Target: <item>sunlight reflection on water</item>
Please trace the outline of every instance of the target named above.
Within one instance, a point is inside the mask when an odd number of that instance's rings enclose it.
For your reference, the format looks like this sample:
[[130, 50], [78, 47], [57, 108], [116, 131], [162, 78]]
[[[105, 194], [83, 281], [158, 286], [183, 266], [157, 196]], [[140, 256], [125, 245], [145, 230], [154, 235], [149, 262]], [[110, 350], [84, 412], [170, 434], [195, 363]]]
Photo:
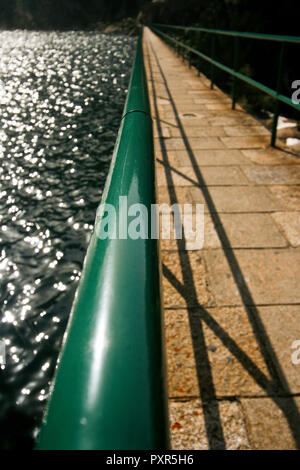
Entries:
[[122, 112], [135, 46], [135, 39], [119, 36], [109, 36], [92, 32], [48, 32], [2, 31], [0, 35], [0, 109], [1, 113], [0, 140], [0, 339], [6, 343], [6, 367], [0, 371], [0, 418], [1, 448], [31, 447], [41, 419], [62, 338], [79, 278], [97, 207], [100, 200]]

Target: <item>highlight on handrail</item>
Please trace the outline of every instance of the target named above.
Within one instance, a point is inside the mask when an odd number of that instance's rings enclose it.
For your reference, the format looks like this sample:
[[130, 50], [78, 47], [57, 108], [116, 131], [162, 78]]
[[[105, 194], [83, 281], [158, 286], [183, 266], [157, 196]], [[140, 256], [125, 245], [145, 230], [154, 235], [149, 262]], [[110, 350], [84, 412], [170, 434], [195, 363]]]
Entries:
[[[213, 88], [214, 82], [214, 66], [230, 74], [234, 77], [232, 88], [232, 109], [235, 109], [237, 97], [237, 80], [241, 80], [269, 95], [275, 99], [274, 113], [272, 127], [271, 142], [271, 146], [275, 147], [276, 141], [277, 127], [280, 108], [280, 101], [300, 111], [300, 104], [293, 103], [292, 99], [280, 93], [282, 81], [284, 63], [285, 47], [285, 43], [296, 43], [300, 44], [300, 37], [290, 36], [269, 35], [256, 33], [227, 31], [223, 30], [193, 27], [189, 27], [160, 24], [149, 24], [151, 30], [172, 44], [176, 45], [178, 49], [186, 50], [211, 64], [211, 88]], [[277, 76], [276, 91], [251, 78], [237, 71], [238, 66], [239, 46], [239, 38], [247, 38], [263, 40], [277, 41], [281, 42]], [[162, 31], [162, 29], [170, 29], [176, 31], [186, 31], [184, 32], [195, 31], [212, 34], [211, 45], [211, 57], [190, 46]], [[215, 59], [215, 47], [217, 35], [226, 35], [234, 37], [234, 68], [228, 67]]]
[[[76, 294], [54, 381], [51, 388], [50, 398], [36, 448], [72, 450], [83, 449], [169, 449], [169, 436], [161, 303], [159, 257], [157, 239], [99, 239], [97, 235], [104, 222], [102, 217], [97, 215], [78, 290]], [[119, 196], [127, 196], [128, 205], [139, 203], [149, 208], [155, 201], [154, 168], [152, 126], [143, 59], [141, 37], [138, 43], [128, 94], [111, 164], [101, 203], [112, 204], [118, 214], [121, 210], [119, 206]]]

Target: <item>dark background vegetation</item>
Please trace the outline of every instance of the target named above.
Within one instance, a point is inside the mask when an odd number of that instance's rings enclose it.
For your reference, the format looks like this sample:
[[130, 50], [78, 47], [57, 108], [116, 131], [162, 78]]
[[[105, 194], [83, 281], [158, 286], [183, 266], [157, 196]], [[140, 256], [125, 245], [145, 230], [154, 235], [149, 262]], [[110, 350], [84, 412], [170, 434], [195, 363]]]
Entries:
[[125, 17], [136, 17], [143, 10], [145, 19], [173, 24], [188, 25], [195, 23], [211, 27], [240, 30], [258, 31], [266, 33], [298, 35], [300, 30], [299, 23], [299, 13], [300, 9], [298, 0], [285, 0], [281, 2], [262, 0], [126, 0], [0, 0], [0, 28], [33, 28], [48, 29], [89, 28], [99, 21], [110, 22], [120, 20]]
[[144, 0], [0, 0], [0, 27], [5, 28], [63, 29], [75, 29], [79, 28], [83, 29], [93, 27], [97, 21], [103, 21], [107, 22], [116, 21], [126, 17], [136, 17], [142, 6], [145, 2]]
[[[300, 0], [286, 0], [279, 2], [264, 0], [100, 0], [0, 0], [0, 28], [7, 29], [15, 28], [38, 29], [63, 29], [102, 29], [112, 23], [120, 22], [126, 18], [136, 19], [140, 22], [158, 22], [179, 25], [195, 25], [213, 28], [287, 35], [300, 35], [299, 21], [300, 7]], [[240, 50], [239, 71], [275, 89], [280, 44], [266, 41], [242, 40]], [[286, 50], [285, 68], [281, 92], [290, 97], [292, 92], [291, 82], [300, 78], [299, 54], [300, 46], [289, 44]], [[273, 103], [271, 98], [240, 82], [239, 97], [242, 103], [252, 103], [254, 110], [264, 108], [272, 111]], [[227, 65], [233, 66], [233, 38], [217, 37], [217, 45], [216, 58]], [[230, 90], [232, 78], [220, 71], [216, 71], [216, 83], [226, 91]], [[201, 40], [202, 51], [210, 52], [210, 36], [203, 33]], [[289, 108], [283, 106], [283, 111], [294, 117], [296, 112]], [[183, 38], [188, 42], [195, 45], [196, 35]], [[201, 65], [203, 72], [209, 75], [209, 68], [204, 61]]]

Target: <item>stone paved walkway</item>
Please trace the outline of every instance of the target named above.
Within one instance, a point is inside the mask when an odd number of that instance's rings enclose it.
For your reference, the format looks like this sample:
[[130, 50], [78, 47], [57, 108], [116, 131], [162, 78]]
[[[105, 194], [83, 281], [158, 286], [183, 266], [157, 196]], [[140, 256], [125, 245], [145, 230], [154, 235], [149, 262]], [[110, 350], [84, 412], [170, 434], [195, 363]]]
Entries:
[[269, 132], [252, 117], [239, 107], [232, 112], [230, 98], [217, 88], [210, 90], [209, 80], [186, 64], [163, 42], [146, 28], [144, 34], [144, 51], [154, 127], [158, 199], [160, 203], [203, 203], [205, 207], [205, 242], [202, 250], [188, 250], [184, 240], [162, 240], [163, 283], [172, 445], [174, 449], [300, 449], [300, 364], [294, 364], [300, 356], [292, 346], [300, 337], [300, 159], [283, 150], [271, 149]]

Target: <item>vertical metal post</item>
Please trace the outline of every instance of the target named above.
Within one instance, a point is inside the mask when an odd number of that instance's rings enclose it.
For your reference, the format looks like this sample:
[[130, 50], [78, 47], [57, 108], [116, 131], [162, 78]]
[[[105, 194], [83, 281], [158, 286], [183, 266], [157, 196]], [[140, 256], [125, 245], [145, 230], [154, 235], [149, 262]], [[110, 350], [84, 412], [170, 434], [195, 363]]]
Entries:
[[[214, 34], [212, 34], [211, 47], [211, 58], [214, 59], [215, 59], [216, 51], [216, 35]], [[214, 84], [215, 72], [215, 68], [213, 64], [211, 64], [211, 89], [213, 89]]]
[[[176, 55], [179, 57], [180, 53], [180, 47], [177, 43], [175, 46]], [[176, 37], [174, 34], [175, 38], [176, 38]]]
[[[234, 50], [233, 67], [235, 72], [239, 71], [238, 70], [239, 49], [239, 37], [237, 36], [235, 36], [234, 41]], [[234, 76], [233, 80], [232, 93], [232, 108], [234, 111], [236, 102], [237, 96], [237, 77]]]
[[[285, 42], [282, 42], [281, 47], [280, 53], [278, 70], [277, 77], [277, 83], [276, 88], [277, 94], [279, 94], [281, 90], [283, 71], [284, 58], [285, 46]], [[276, 99], [274, 109], [274, 114], [272, 126], [271, 145], [273, 147], [275, 147], [276, 143], [277, 128], [278, 120], [280, 109], [280, 103], [278, 99]]]
[[[201, 45], [201, 32], [199, 32], [198, 35], [197, 48], [199, 51], [200, 53]], [[198, 76], [200, 76], [200, 57], [198, 60]]]
[[[182, 62], [184, 62], [185, 56], [185, 49], [186, 48], [182, 47]], [[182, 36], [182, 41], [184, 44], [185, 35], [185, 31]]]
[[[189, 68], [191, 68], [192, 56], [192, 52], [189, 52], [188, 56], [188, 60]], [[190, 35], [190, 42], [189, 46], [192, 47], [193, 43], [192, 45], [193, 41], [193, 33], [191, 30]]]
[[[187, 45], [188, 32], [189, 31], [185, 30], [185, 45]], [[189, 63], [189, 54], [188, 50], [185, 54], [185, 59], [188, 60]]]
[[274, 113], [272, 126], [271, 145], [273, 147], [277, 146], [276, 145], [277, 128], [279, 112], [280, 104], [279, 106], [279, 102], [276, 98], [274, 109]]

